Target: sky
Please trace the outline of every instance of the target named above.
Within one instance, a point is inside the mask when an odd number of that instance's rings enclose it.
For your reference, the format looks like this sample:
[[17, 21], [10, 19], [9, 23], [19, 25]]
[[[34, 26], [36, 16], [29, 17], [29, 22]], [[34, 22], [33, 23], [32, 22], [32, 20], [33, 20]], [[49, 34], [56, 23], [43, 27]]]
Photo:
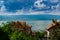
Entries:
[[[48, 20], [48, 19], [51, 20], [51, 19], [60, 19], [60, 16], [49, 16], [49, 15], [60, 15], [60, 0], [0, 0], [0, 21], [2, 21], [1, 23], [3, 22], [2, 20], [6, 21], [11, 20], [12, 21], [12, 20], [17, 20], [18, 21], [18, 20], [22, 20], [22, 19], [25, 20], [26, 19], [26, 20]], [[27, 22], [27, 24], [29, 24], [33, 26], [32, 28], [33, 30], [45, 29], [50, 24], [51, 21], [26, 21]], [[28, 17], [28, 16], [24, 16], [24, 15], [33, 15]], [[13, 15], [17, 15], [17, 16], [13, 16]], [[48, 15], [48, 16], [44, 16], [44, 15]], [[43, 14], [43, 15], [40, 15], [40, 14]], [[12, 15], [12, 16], [9, 16], [9, 15]], [[2, 17], [1, 15], [3, 15]], [[4, 15], [6, 15], [5, 17]], [[23, 15], [22, 17], [21, 15]], [[33, 16], [34, 14], [35, 16]], [[18, 15], [20, 15], [18, 16]], [[37, 15], [37, 16], [36, 15]]]
[[18, 15], [23, 14], [21, 15], [26, 14], [24, 15], [30, 14], [34, 14], [32, 15], [37, 14], [47, 14], [60, 15], [60, 0], [1, 0], [0, 3], [0, 14], [4, 15], [4, 14], [8, 15], [6, 14], [13, 14]]

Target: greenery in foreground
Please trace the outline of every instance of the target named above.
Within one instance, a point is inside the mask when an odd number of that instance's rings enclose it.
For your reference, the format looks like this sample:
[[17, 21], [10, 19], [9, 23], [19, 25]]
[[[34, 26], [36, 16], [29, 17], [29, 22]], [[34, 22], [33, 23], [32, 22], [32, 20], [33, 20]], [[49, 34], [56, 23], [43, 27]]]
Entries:
[[32, 34], [28, 35], [24, 34], [26, 33], [24, 32], [21, 31], [21, 32], [16, 29], [13, 27], [12, 26], [12, 22], [9, 22], [5, 24], [3, 22], [3, 26], [0, 26], [0, 40], [39, 40], [40, 37], [40, 40], [43, 36], [44, 38], [45, 32], [37, 32], [36, 36], [33, 37]]

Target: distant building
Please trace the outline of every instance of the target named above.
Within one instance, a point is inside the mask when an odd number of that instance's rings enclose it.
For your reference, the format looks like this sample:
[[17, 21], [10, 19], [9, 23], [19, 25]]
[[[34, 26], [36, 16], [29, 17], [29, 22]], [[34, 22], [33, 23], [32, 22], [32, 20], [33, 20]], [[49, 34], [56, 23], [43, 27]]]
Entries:
[[27, 34], [30, 34], [32, 30], [31, 29], [32, 26], [27, 25], [26, 22], [13, 22], [13, 27], [19, 30], [19, 31], [23, 31]]
[[60, 22], [58, 22], [55, 20], [53, 20], [52, 24], [47, 27], [47, 40], [60, 40]]

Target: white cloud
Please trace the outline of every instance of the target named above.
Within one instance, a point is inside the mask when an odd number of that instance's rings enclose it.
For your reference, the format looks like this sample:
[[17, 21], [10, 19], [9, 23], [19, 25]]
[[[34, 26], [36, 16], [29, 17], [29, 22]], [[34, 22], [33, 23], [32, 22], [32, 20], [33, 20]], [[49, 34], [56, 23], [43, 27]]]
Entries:
[[1, 13], [5, 13], [6, 11], [5, 4], [4, 6], [4, 1], [0, 1], [0, 5], [1, 7], [0, 11]]
[[21, 10], [17, 10], [16, 15], [21, 14], [23, 14], [23, 9]]
[[60, 2], [56, 7], [57, 10], [60, 10]]
[[40, 9], [46, 7], [46, 5], [45, 4], [41, 4], [41, 2], [44, 0], [37, 0], [34, 4], [34, 6], [39, 8]]
[[49, 14], [54, 15], [60, 15], [60, 11], [56, 10], [51, 11]]
[[54, 3], [59, 2], [59, 0], [50, 0], [50, 2]]
[[[10, 12], [5, 11], [7, 10], [4, 5], [4, 1], [0, 1], [1, 4], [0, 5], [2, 6], [0, 10], [0, 15], [34, 15], [43, 14], [47, 14], [56, 15], [60, 15], [59, 9], [60, 11], [59, 7], [60, 9], [60, 5], [59, 3], [56, 7], [55, 5], [56, 9], [57, 10], [48, 11], [50, 10], [44, 11], [33, 11], [31, 6], [30, 11], [29, 9], [27, 13], [24, 12], [24, 8], [20, 9], [22, 10], [17, 10], [17, 12], [16, 13]], [[46, 5], [44, 4], [40, 4], [40, 2], [44, 1], [42, 0], [37, 0], [34, 4], [34, 6], [39, 8], [40, 9], [46, 7]], [[36, 5], [37, 2], [38, 5]], [[49, 8], [48, 6], [47, 8]], [[29, 12], [29, 13], [28, 14], [28, 12]]]
[[5, 1], [0, 1], [0, 4], [3, 4], [4, 2]]

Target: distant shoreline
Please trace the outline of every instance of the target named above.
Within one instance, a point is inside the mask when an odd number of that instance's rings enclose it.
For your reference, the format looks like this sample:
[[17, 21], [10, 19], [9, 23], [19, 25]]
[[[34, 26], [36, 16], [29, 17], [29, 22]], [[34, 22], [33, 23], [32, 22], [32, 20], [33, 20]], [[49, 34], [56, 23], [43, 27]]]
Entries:
[[58, 15], [0, 15], [0, 21], [18, 21], [22, 20], [25, 21], [23, 20], [28, 21], [33, 21], [36, 20], [34, 21], [39, 20], [37, 21], [42, 20], [51, 20], [55, 19], [60, 20], [60, 16]]

